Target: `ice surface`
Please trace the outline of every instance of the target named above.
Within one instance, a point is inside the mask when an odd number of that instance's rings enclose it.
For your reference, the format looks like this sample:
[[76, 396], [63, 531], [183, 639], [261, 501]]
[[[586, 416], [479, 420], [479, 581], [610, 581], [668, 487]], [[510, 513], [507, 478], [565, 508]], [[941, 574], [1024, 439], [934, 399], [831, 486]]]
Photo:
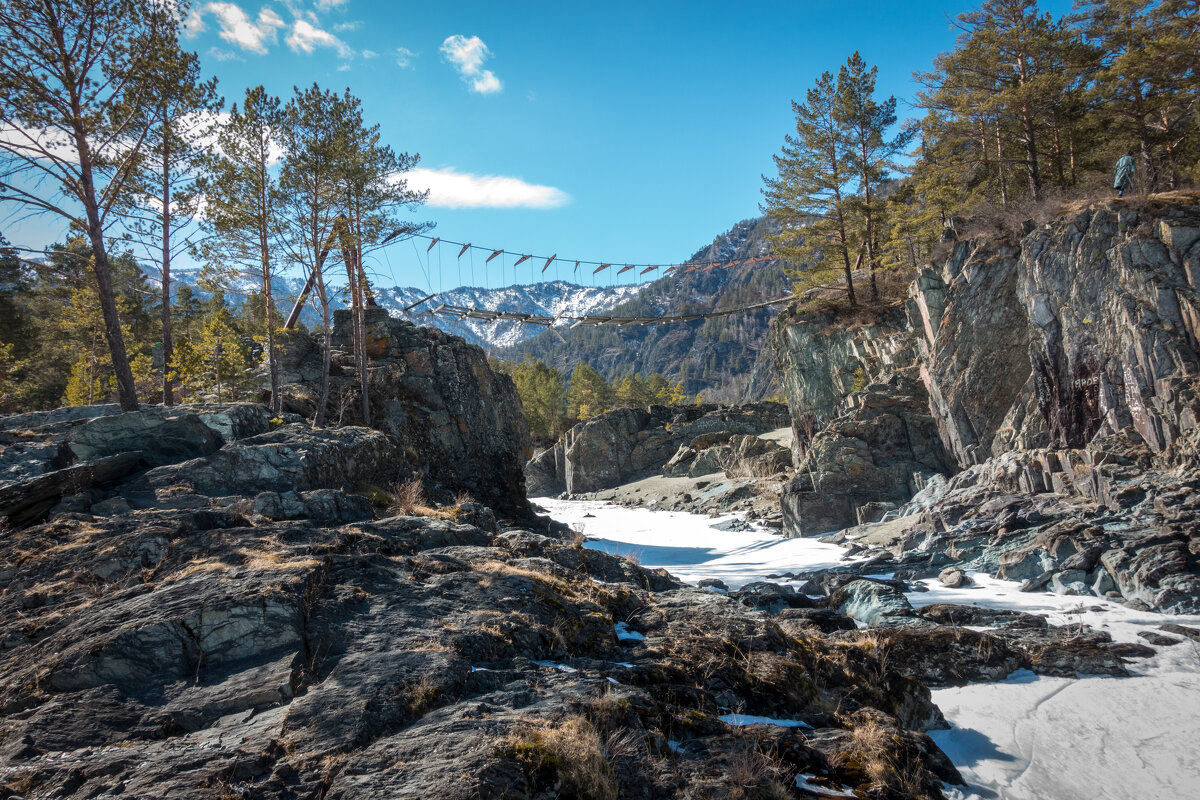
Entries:
[[713, 527], [735, 519], [734, 515], [712, 518], [681, 512], [668, 512], [616, 506], [602, 501], [567, 501], [537, 497], [534, 502], [546, 509], [553, 518], [581, 529], [587, 539], [586, 546], [618, 555], [634, 557], [643, 567], [666, 569], [682, 580], [695, 583], [704, 578], [719, 578], [733, 590], [773, 574], [839, 566], [845, 553], [841, 547], [808, 539], [787, 539], [757, 526], [745, 531], [721, 531]]
[[[954, 800], [1122, 800], [1131, 798], [1200, 799], [1200, 644], [1189, 641], [1158, 649], [1154, 658], [1130, 661], [1131, 678], [1094, 677], [1074, 679], [1043, 677], [1021, 669], [1003, 682], [937, 690], [932, 695], [953, 728], [930, 733], [970, 784], [966, 790], [947, 786], [946, 795]], [[685, 582], [717, 577], [734, 589], [776, 573], [842, 565], [843, 549], [808, 539], [784, 539], [766, 530], [718, 531], [712, 526], [731, 519], [618, 507], [602, 502], [537, 499], [556, 520], [581, 526], [589, 547], [638, 558], [643, 567], [664, 567]], [[1020, 592], [1017, 584], [970, 572], [974, 585], [952, 589], [931, 581], [926, 592], [907, 595], [913, 606], [951, 603], [1045, 614], [1052, 625], [1085, 624], [1108, 632], [1114, 640], [1144, 643], [1136, 634], [1170, 622], [1200, 628], [1200, 616], [1178, 616], [1135, 611], [1107, 599]], [[739, 717], [774, 724], [782, 723], [765, 718]], [[800, 784], [798, 789], [835, 793]]]
[[645, 639], [645, 635], [639, 632], [630, 630], [626, 622], [617, 622], [614, 627], [617, 638], [622, 641], [641, 641]]
[[732, 726], [763, 725], [772, 725], [782, 727], [794, 727], [812, 729], [812, 726], [800, 720], [775, 718], [760, 716], [737, 714], [732, 713], [718, 716], [721, 720]]

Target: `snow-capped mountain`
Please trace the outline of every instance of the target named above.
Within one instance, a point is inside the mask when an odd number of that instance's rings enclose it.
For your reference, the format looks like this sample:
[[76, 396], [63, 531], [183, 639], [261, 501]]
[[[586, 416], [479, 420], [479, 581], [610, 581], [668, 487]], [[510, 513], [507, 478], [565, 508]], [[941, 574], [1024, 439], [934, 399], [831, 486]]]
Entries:
[[[462, 287], [442, 292], [408, 312], [403, 310], [429, 296], [429, 291], [412, 287], [373, 287], [377, 303], [388, 310], [392, 317], [407, 319], [418, 325], [435, 327], [488, 349], [513, 346], [544, 331], [543, 327], [508, 321], [489, 322], [475, 319], [461, 319], [429, 312], [439, 304], [453, 305], [489, 310], [553, 316], [558, 315], [579, 316], [604, 312], [636, 295], [643, 286], [585, 287], [562, 281], [552, 281], [528, 285], [518, 285], [495, 289]], [[302, 278], [280, 277], [272, 280], [279, 310], [286, 315], [303, 287]], [[249, 279], [235, 279], [226, 291], [226, 301], [235, 308], [258, 291], [259, 283]], [[189, 285], [201, 300], [212, 296], [198, 285], [199, 271], [185, 269], [172, 272], [173, 295], [181, 285]], [[309, 327], [320, 326], [320, 312], [310, 300], [301, 315], [302, 322]], [[334, 309], [348, 307], [348, 294], [343, 290], [335, 290], [330, 302]], [[157, 281], [158, 273], [147, 270], [151, 279]], [[563, 328], [570, 325], [570, 321], [559, 323]]]

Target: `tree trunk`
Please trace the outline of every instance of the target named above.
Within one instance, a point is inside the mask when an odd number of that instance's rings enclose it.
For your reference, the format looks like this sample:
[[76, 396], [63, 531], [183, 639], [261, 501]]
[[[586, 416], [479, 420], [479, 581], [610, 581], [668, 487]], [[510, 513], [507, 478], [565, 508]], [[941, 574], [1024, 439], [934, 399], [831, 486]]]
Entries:
[[872, 198], [869, 170], [866, 148], [867, 135], [862, 135], [860, 142], [860, 156], [863, 169], [862, 178], [864, 194], [865, 234], [865, 248], [869, 269], [871, 296], [872, 302], [879, 302], [879, 292], [877, 282], [877, 273], [878, 263], [875, 255], [873, 215], [871, 206]]
[[1002, 208], [1006, 208], [1008, 203], [1008, 191], [1002, 145], [1002, 138], [999, 120], [997, 120], [995, 126], [995, 133], [997, 152], [997, 159], [1001, 196], [1001, 202]]
[[330, 387], [329, 383], [331, 362], [331, 317], [327, 289], [323, 277], [323, 258], [318, 254], [317, 262], [314, 266], [314, 283], [322, 309], [322, 316], [324, 337], [320, 393], [313, 421], [313, 428], [324, 427]]
[[268, 244], [265, 229], [265, 220], [260, 229], [260, 260], [262, 279], [262, 288], [266, 318], [267, 346], [267, 356], [270, 381], [271, 401], [270, 406], [273, 413], [279, 415], [282, 411], [281, 381], [279, 371], [276, 337], [276, 313], [271, 282], [271, 273]]
[[841, 250], [843, 258], [844, 272], [847, 288], [849, 305], [855, 308], [857, 304], [852, 275], [852, 268], [849, 259], [847, 237], [844, 221], [840, 207], [837, 211]]
[[161, 276], [162, 302], [161, 316], [162, 324], [162, 401], [165, 406], [170, 406], [174, 403], [171, 373], [173, 358], [173, 347], [170, 308], [170, 228], [171, 218], [170, 205], [169, 156], [167, 146], [164, 139], [163, 168], [162, 254]]
[[1146, 193], [1152, 193], [1158, 189], [1158, 179], [1156, 166], [1154, 162], [1152, 148], [1149, 138], [1149, 129], [1146, 123], [1146, 116], [1144, 98], [1140, 82], [1135, 88], [1135, 109], [1140, 151], [1143, 163], [1145, 178]]
[[368, 369], [369, 359], [366, 344], [365, 309], [367, 292], [362, 264], [362, 253], [361, 244], [357, 244], [353, 249], [355, 264], [356, 279], [354, 283], [355, 306], [354, 310], [357, 345], [359, 355], [358, 362], [363, 423], [367, 427], [371, 427]]
[[[135, 387], [121, 330], [111, 276], [111, 268], [105, 244], [94, 184], [90, 152], [81, 124], [75, 124], [76, 149], [80, 159], [80, 171], [82, 194], [87, 220], [87, 231], [93, 254], [92, 266], [96, 279], [98, 296], [105, 327], [105, 335], [112, 360], [117, 383], [119, 403], [123, 411], [136, 411], [139, 407]], [[77, 110], [75, 120], [81, 119]]]
[[1042, 196], [1041, 189], [1041, 182], [1036, 144], [1036, 137], [1033, 119], [1027, 105], [1022, 105], [1022, 123], [1026, 157], [1026, 169], [1030, 187], [1031, 198], [1036, 202], [1040, 201]]

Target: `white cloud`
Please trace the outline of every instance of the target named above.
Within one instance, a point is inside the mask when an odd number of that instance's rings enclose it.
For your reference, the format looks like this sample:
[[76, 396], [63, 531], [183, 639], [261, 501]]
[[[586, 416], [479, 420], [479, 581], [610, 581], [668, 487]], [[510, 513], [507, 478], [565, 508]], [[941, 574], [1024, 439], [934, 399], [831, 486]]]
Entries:
[[502, 83], [493, 72], [482, 68], [483, 62], [492, 55], [486, 45], [478, 36], [466, 37], [456, 34], [445, 39], [440, 49], [445, 59], [451, 63], [459, 73], [462, 80], [470, 86], [473, 92], [487, 94], [502, 91]]
[[396, 65], [402, 68], [407, 68], [411, 66], [413, 60], [418, 54], [404, 47], [398, 47], [396, 50]]
[[348, 0], [317, 0], [316, 6], [322, 10], [328, 10], [334, 8], [340, 8], [348, 4]]
[[377, 52], [367, 49], [362, 51], [361, 55], [365, 60], [369, 60], [374, 58], [378, 56]]
[[334, 25], [333, 30], [338, 33], [355, 31], [361, 27], [362, 23], [356, 20], [356, 21], [343, 22]]
[[3, 124], [0, 127], [0, 152], [11, 152], [28, 158], [41, 159], [43, 151], [62, 161], [74, 164], [78, 163], [78, 152], [74, 143], [70, 137], [60, 131], [28, 128], [19, 125]]
[[551, 209], [561, 207], [570, 201], [569, 195], [556, 187], [532, 184], [513, 177], [463, 173], [450, 169], [415, 168], [404, 175], [412, 189], [429, 191], [428, 206], [449, 208], [518, 208]]
[[276, 30], [286, 25], [277, 13], [269, 8], [264, 8], [260, 10], [256, 21], [252, 22], [246, 12], [233, 3], [213, 2], [205, 5], [205, 11], [210, 12], [218, 18], [221, 27], [220, 34], [221, 38], [243, 49], [260, 54], [267, 53], [267, 44], [276, 42]]
[[183, 36], [188, 39], [194, 38], [205, 31], [207, 27], [203, 19], [203, 9], [199, 7], [190, 7], [182, 25]]
[[289, 47], [294, 51], [310, 54], [318, 47], [327, 47], [337, 49], [340, 56], [344, 58], [353, 57], [354, 51], [336, 36], [311, 24], [307, 20], [300, 19], [295, 22], [291, 32], [286, 41]]
[[471, 80], [471, 85], [472, 91], [482, 94], [488, 94], [498, 92], [502, 90], [502, 83], [491, 70], [484, 70], [479, 76]]

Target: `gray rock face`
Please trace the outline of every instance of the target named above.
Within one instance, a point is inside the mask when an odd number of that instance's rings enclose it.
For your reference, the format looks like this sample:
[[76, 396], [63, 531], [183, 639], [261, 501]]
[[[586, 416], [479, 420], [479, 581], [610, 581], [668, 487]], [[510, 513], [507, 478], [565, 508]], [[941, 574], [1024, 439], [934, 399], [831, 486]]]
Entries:
[[993, 243], [959, 243], [940, 275], [924, 273], [911, 292], [910, 321], [921, 334], [923, 373], [943, 439], [963, 468], [1010, 450], [1043, 447], [1082, 447], [1098, 437], [1120, 435], [1143, 443], [1163, 459], [1195, 461], [1195, 449], [1175, 446], [1196, 427], [1197, 401], [1195, 383], [1200, 367], [1196, 344], [1200, 317], [1195, 294], [1200, 281], [1200, 210], [1180, 202], [1154, 211], [1136, 211], [1126, 207], [1090, 208], [1036, 230], [1016, 246], [998, 250]]
[[914, 609], [902, 592], [889, 585], [868, 580], [855, 580], [844, 586], [830, 597], [830, 606], [865, 624], [872, 625], [885, 624], [892, 621], [912, 619], [915, 615]]
[[123, 501], [112, 503], [109, 498], [93, 497], [92, 491], [109, 487], [139, 470], [211, 454], [225, 442], [268, 431], [267, 409], [249, 404], [228, 404], [221, 406], [146, 406], [136, 413], [121, 413], [118, 407], [109, 405], [69, 408], [0, 417], [0, 516], [16, 524], [25, 524], [39, 517], [65, 497], [75, 498], [59, 509], [108, 515], [126, 510]]
[[[327, 527], [306, 519], [272, 523], [262, 511], [316, 497], [260, 494], [251, 502], [193, 511], [148, 510], [112, 519], [55, 521], [0, 538], [0, 616], [21, 620], [0, 639], [0, 771], [27, 796], [77, 798], [118, 795], [202, 800], [215, 794], [275, 798], [456, 798], [520, 796], [642, 796], [728, 796], [746, 785], [733, 766], [749, 747], [788, 753], [787, 768], [865, 789], [867, 778], [844, 767], [855, 725], [885, 725], [890, 757], [905, 759], [907, 778], [933, 790], [959, 777], [921, 729], [945, 724], [925, 688], [862, 649], [846, 655], [805, 627], [802, 637], [789, 635], [756, 605], [801, 603], [787, 590], [746, 592], [743, 601], [679, 585], [665, 573], [529, 531], [494, 533], [448, 521], [403, 516]], [[821, 748], [804, 747], [787, 731], [765, 732], [728, 726], [717, 716], [732, 705], [749, 713], [806, 720]], [[571, 764], [528, 760], [560, 736], [578, 744], [564, 757], [593, 759], [604, 767], [577, 786]], [[610, 767], [601, 749], [618, 735], [639, 743]], [[683, 749], [702, 748], [703, 758], [678, 758], [666, 741], [671, 735]], [[643, 638], [617, 638], [618, 621]]]
[[883, 502], [894, 504], [905, 502], [917, 492], [930, 475], [951, 471], [952, 463], [944, 452], [921, 385], [901, 374], [894, 374], [884, 383], [871, 384], [844, 401], [841, 414], [812, 434], [795, 477], [785, 486], [781, 499], [785, 534], [792, 536], [818, 535], [856, 524], [862, 507]]
[[[527, 515], [522, 467], [531, 454], [528, 426], [520, 412], [520, 401], [510, 377], [490, 370], [484, 350], [440, 331], [389, 318], [383, 309], [367, 310], [367, 349], [371, 359], [371, 426], [395, 438], [408, 469], [422, 473], [429, 491], [440, 486], [447, 495], [463, 491], [500, 512]], [[320, 350], [309, 337], [295, 335], [282, 362], [288, 389], [289, 409], [308, 415], [315, 409], [320, 373]], [[337, 311], [331, 341], [335, 349], [330, 412], [333, 421], [339, 418], [338, 398], [357, 396], [357, 383], [352, 373], [350, 312]], [[346, 406], [343, 423], [362, 425], [358, 403], [352, 401]]]
[[399, 449], [393, 440], [381, 432], [363, 428], [314, 429], [298, 424], [290, 424], [271, 432], [237, 442], [205, 457], [150, 470], [128, 490], [132, 495], [145, 488], [152, 490], [184, 488], [209, 496], [236, 495], [321, 489], [348, 489], [359, 483], [389, 484], [396, 477]]
[[951, 478], [942, 497], [923, 510], [892, 522], [897, 539], [892, 548], [899, 566], [914, 566], [925, 574], [936, 575], [948, 566], [974, 569], [1024, 583], [1028, 590], [1102, 596], [1113, 591], [1128, 601], [1169, 613], [1200, 613], [1200, 537], [1200, 474], [1193, 470], [1161, 471], [1135, 466], [1112, 452], [1061, 450], [1014, 451], [972, 467]]
[[146, 466], [153, 467], [205, 456], [219, 449], [223, 442], [222, 437], [193, 414], [165, 415], [148, 410], [100, 417], [88, 422], [70, 435], [68, 445], [79, 462], [126, 452], [139, 451]]
[[802, 458], [811, 435], [805, 430], [806, 424], [820, 426], [828, 419], [837, 416], [846, 397], [864, 386], [885, 379], [897, 370], [912, 366], [916, 354], [914, 337], [904, 329], [903, 316], [899, 311], [887, 311], [874, 323], [851, 327], [841, 322], [832, 312], [791, 309], [782, 313], [773, 324], [767, 346], [773, 354], [790, 411], [797, 427], [797, 459]]
[[[729, 441], [737, 434], [758, 440], [756, 435], [787, 426], [790, 418], [783, 406], [773, 402], [727, 407], [710, 405], [673, 408], [652, 405], [649, 409], [617, 409], [576, 425], [553, 447], [539, 453], [526, 467], [526, 479], [532, 496], [601, 491], [658, 472], [671, 463], [681, 447], [702, 444], [704, 450], [714, 449], [702, 466], [709, 472], [697, 472], [702, 467], [690, 464], [682, 469], [682, 474], [700, 475], [723, 470], [730, 460], [739, 457], [751, 468], [769, 469], [780, 459], [765, 441], [760, 447], [740, 440], [740, 453], [732, 446], [717, 452], [712, 445]], [[772, 453], [760, 463], [752, 460]]]

